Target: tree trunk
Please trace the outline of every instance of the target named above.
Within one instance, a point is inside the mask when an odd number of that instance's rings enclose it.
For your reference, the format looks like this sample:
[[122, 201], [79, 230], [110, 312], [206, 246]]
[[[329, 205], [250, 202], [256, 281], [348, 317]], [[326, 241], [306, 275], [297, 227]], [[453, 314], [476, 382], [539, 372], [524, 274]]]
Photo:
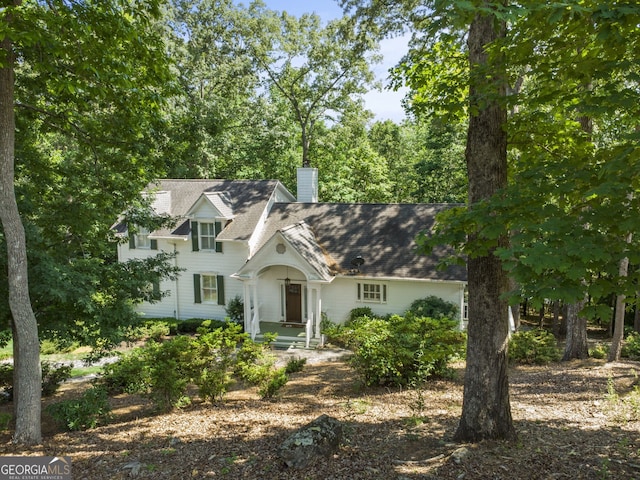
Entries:
[[553, 317], [552, 332], [557, 339], [560, 335], [560, 300], [554, 300], [552, 306], [553, 304]]
[[640, 304], [639, 306], [640, 300], [640, 293], [636, 293], [636, 301], [634, 319], [634, 327], [635, 331], [640, 333]]
[[[485, 439], [503, 439], [515, 437], [510, 407], [507, 368], [507, 348], [509, 332], [507, 302], [500, 297], [507, 287], [507, 277], [498, 258], [491, 253], [485, 256], [468, 259], [469, 312], [467, 363], [466, 368], [462, 414], [455, 436], [456, 441], [479, 441]], [[478, 13], [471, 24], [468, 40], [471, 73], [470, 94], [471, 105], [467, 140], [466, 157], [469, 182], [469, 206], [493, 195], [499, 189], [506, 186], [507, 176], [506, 147], [507, 143], [505, 130], [506, 110], [502, 102], [506, 83], [499, 62], [490, 63], [485, 47], [505, 34], [505, 25], [490, 14], [485, 15]], [[497, 76], [492, 78], [487, 72]]]
[[539, 328], [544, 328], [545, 312], [545, 305], [543, 304], [540, 308], [539, 312], [539, 316], [538, 320], [539, 324]]
[[[12, 316], [14, 363], [14, 410], [16, 423], [14, 441], [21, 444], [33, 445], [41, 443], [41, 371], [39, 357], [39, 346], [37, 324], [30, 302], [28, 286], [26, 244], [24, 228], [21, 222], [14, 191], [14, 155], [15, 133], [14, 100], [14, 81], [12, 43], [6, 35], [2, 43], [2, 49], [6, 56], [4, 65], [0, 70], [0, 218], [7, 247], [8, 269], [9, 303]], [[4, 17], [4, 21], [9, 22], [10, 18]]]
[[[519, 303], [510, 307], [513, 318], [514, 326], [514, 331], [519, 331], [520, 327], [520, 316], [521, 304]], [[512, 291], [517, 289], [518, 285], [516, 281], [512, 277], [508, 277], [508, 288]]]
[[585, 299], [576, 303], [567, 305], [566, 309], [567, 313], [567, 330], [565, 350], [562, 360], [567, 361], [573, 359], [583, 359], [588, 358], [587, 319], [578, 313], [584, 308], [587, 300]]
[[[624, 326], [626, 305], [624, 293], [616, 296], [614, 328], [611, 346], [609, 351], [608, 362], [615, 362], [620, 360], [622, 340], [624, 335]], [[619, 270], [619, 277], [627, 277], [628, 273], [629, 259], [626, 257], [620, 261]], [[626, 238], [627, 243], [631, 243], [632, 235], [630, 234]]]

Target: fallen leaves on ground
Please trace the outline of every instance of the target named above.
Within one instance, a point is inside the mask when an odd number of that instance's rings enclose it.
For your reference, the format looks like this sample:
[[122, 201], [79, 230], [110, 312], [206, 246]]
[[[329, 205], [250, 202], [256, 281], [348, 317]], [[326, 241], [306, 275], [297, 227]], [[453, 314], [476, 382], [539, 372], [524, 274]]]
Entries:
[[[62, 433], [45, 421], [45, 443], [37, 448], [25, 449], [12, 444], [6, 431], [0, 449], [1, 455], [71, 455], [74, 479], [107, 480], [131, 478], [175, 479], [367, 479], [496, 479], [640, 479], [640, 407], [637, 396], [630, 396], [638, 386], [639, 362], [604, 363], [600, 360], [577, 361], [541, 367], [517, 367], [510, 370], [511, 406], [519, 440], [512, 442], [491, 441], [462, 445], [452, 440], [462, 408], [464, 365], [457, 365], [457, 379], [432, 381], [417, 390], [392, 388], [363, 389], [345, 361], [338, 360], [307, 365], [303, 371], [293, 375], [276, 401], [260, 401], [255, 390], [237, 385], [219, 405], [194, 401], [189, 408], [155, 416], [151, 403], [137, 396], [122, 395], [112, 399], [114, 418], [110, 424], [85, 432]], [[324, 413], [345, 423], [345, 436], [340, 450], [330, 458], [320, 458], [306, 470], [289, 470], [277, 456], [277, 448], [293, 431]], [[78, 393], [83, 384], [69, 384], [49, 403]]]

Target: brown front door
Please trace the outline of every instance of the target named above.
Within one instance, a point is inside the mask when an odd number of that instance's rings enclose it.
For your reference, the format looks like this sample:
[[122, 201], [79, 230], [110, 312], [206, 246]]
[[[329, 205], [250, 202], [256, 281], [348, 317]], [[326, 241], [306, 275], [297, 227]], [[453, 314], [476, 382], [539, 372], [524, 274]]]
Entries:
[[302, 291], [301, 284], [290, 284], [286, 293], [286, 321], [293, 323], [302, 323]]

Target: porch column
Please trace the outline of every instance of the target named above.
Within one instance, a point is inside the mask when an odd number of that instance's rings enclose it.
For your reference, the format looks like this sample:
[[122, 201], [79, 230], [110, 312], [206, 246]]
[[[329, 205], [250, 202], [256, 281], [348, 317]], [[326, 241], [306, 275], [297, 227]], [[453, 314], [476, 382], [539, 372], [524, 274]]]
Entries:
[[322, 307], [321, 294], [321, 284], [313, 284], [309, 283], [308, 307], [308, 311], [312, 312], [314, 321], [313, 330], [313, 338], [320, 338], [320, 327]]
[[260, 333], [260, 324], [259, 303], [258, 298], [257, 281], [253, 279], [251, 283], [253, 294], [253, 315], [252, 322], [254, 323], [252, 335], [253, 335], [252, 339], [255, 339], [255, 336]]
[[318, 285], [316, 292], [317, 292], [316, 301], [317, 321], [316, 323], [315, 338], [321, 338], [321, 332], [322, 310], [322, 298], [321, 293], [322, 289], [322, 285]]
[[244, 331], [250, 333], [251, 333], [251, 326], [252, 316], [251, 301], [252, 303], [250, 285], [248, 281], [243, 281], [243, 290], [244, 312]]

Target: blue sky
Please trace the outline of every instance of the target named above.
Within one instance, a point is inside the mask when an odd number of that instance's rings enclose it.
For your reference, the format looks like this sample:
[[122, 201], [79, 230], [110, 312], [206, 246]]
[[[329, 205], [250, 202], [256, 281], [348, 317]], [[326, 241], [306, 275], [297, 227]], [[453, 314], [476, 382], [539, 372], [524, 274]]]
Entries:
[[[342, 16], [342, 10], [336, 0], [263, 0], [269, 9], [280, 11], [286, 11], [290, 14], [298, 16], [304, 13], [316, 13], [325, 21]], [[400, 123], [405, 116], [401, 103], [405, 91], [397, 92], [384, 90], [380, 92], [373, 91], [365, 95], [366, 107], [376, 115], [376, 120], [383, 120], [390, 119]], [[381, 44], [381, 52], [384, 58], [383, 63], [372, 66], [374, 72], [383, 85], [387, 84], [388, 69], [396, 64], [406, 51], [408, 41], [404, 38], [384, 40]], [[240, 0], [246, 5], [251, 2], [248, 0]]]

